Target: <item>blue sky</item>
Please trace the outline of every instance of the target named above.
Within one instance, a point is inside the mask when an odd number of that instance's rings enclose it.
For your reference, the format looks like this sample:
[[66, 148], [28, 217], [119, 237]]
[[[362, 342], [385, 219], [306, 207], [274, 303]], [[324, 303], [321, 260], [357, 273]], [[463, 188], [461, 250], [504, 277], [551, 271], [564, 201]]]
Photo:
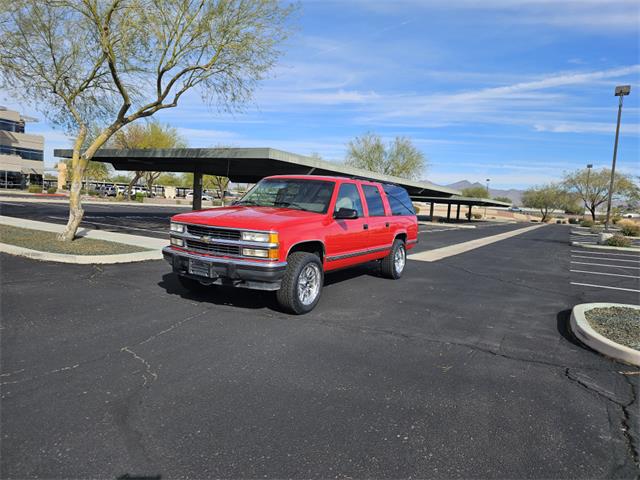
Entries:
[[[632, 95], [625, 99], [618, 168], [629, 173], [640, 174], [640, 2], [623, 0], [595, 1], [516, 0], [346, 1], [303, 1], [292, 22], [295, 32], [283, 47], [283, 56], [269, 78], [260, 84], [252, 103], [233, 115], [220, 113], [201, 104], [197, 93], [186, 97], [182, 105], [157, 117], [179, 128], [192, 146], [267, 146], [304, 154], [318, 153], [327, 160], [342, 161], [348, 140], [371, 130], [390, 140], [397, 135], [410, 137], [429, 159], [424, 177], [441, 185], [464, 179], [481, 182], [490, 177], [492, 188], [519, 188], [559, 179], [563, 172], [593, 163], [596, 168], [611, 165], [617, 104], [612, 92], [616, 84], [632, 84]], [[70, 145], [67, 139], [43, 120], [28, 127], [46, 136], [47, 166], [53, 166], [52, 149]], [[0, 103], [43, 118], [31, 105], [19, 105], [0, 93]]]

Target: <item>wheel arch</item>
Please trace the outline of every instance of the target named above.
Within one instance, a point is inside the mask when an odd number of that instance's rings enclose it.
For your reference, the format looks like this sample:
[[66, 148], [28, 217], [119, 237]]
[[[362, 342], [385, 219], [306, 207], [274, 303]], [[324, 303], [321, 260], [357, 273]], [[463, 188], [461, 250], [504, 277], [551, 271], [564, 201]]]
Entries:
[[290, 246], [287, 252], [287, 257], [295, 252], [305, 252], [314, 254], [318, 255], [322, 263], [324, 263], [325, 253], [325, 248], [324, 243], [320, 240], [306, 240], [294, 244]]

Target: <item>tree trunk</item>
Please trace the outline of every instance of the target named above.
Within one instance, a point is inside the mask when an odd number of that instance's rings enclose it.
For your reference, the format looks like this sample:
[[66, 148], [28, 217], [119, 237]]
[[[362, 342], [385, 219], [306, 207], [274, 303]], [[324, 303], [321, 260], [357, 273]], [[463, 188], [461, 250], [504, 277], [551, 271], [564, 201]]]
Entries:
[[58, 240], [69, 242], [74, 239], [78, 227], [82, 220], [84, 212], [81, 206], [81, 193], [83, 177], [88, 161], [80, 155], [80, 150], [86, 136], [86, 128], [82, 125], [79, 130], [78, 135], [74, 143], [72, 159], [72, 173], [69, 203], [69, 217], [68, 222], [63, 232], [59, 234]]
[[595, 223], [596, 219], [596, 211], [595, 207], [588, 207], [588, 208], [590, 212], [592, 217], [592, 221]]
[[137, 183], [141, 176], [139, 172], [135, 172], [134, 175], [127, 188], [126, 195], [127, 199], [131, 200], [131, 193], [133, 186]]

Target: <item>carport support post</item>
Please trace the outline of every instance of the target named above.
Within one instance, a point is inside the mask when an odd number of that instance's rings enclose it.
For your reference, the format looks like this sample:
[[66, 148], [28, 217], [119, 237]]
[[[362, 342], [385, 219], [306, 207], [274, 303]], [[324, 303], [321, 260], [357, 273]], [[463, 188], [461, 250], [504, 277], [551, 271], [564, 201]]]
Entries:
[[461, 204], [457, 204], [456, 219], [458, 222], [460, 218], [460, 216]]
[[472, 204], [469, 204], [468, 217], [468, 221], [471, 221], [472, 219]]
[[202, 172], [194, 172], [193, 190], [193, 194], [192, 209], [194, 210], [198, 210], [202, 208], [202, 197], [203, 177]]
[[447, 206], [447, 222], [451, 221], [450, 220], [451, 212], [451, 204], [450, 202]]
[[434, 217], [434, 201], [430, 202], [430, 221], [433, 221]]

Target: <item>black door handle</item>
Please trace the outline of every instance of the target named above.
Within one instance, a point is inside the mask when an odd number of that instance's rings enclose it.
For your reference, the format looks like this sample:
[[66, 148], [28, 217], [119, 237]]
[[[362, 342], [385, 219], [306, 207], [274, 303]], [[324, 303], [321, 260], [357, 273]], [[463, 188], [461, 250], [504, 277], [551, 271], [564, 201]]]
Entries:
[[368, 230], [368, 224], [363, 224], [363, 228], [364, 230]]
[[386, 222], [385, 225], [387, 228], [390, 226], [389, 222]]

